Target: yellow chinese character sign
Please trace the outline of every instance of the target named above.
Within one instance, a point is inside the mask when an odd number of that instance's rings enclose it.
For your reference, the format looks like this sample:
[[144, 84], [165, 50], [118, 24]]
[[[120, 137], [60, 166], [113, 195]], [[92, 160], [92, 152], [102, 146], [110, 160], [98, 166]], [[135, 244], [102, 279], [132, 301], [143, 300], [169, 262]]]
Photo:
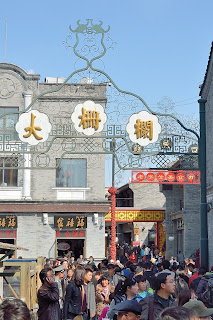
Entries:
[[16, 125], [16, 131], [18, 132], [20, 140], [24, 142], [28, 143], [31, 145], [36, 145], [40, 142], [44, 142], [47, 140], [52, 127], [46, 114], [40, 112], [36, 110], [31, 110], [31, 111], [21, 114], [18, 121]]
[[147, 146], [148, 144], [156, 142], [161, 131], [161, 126], [158, 121], [158, 119], [155, 115], [151, 114], [150, 114], [146, 111], [142, 111], [137, 114], [133, 114], [130, 118], [126, 128], [127, 133], [128, 132], [130, 140], [142, 146]]
[[88, 100], [83, 103], [76, 106], [71, 118], [75, 126], [75, 129], [79, 132], [83, 133], [88, 136], [92, 135], [95, 133], [100, 132], [104, 129], [104, 125], [107, 120], [107, 117], [104, 111], [104, 108], [99, 104], [95, 104], [92, 100]]

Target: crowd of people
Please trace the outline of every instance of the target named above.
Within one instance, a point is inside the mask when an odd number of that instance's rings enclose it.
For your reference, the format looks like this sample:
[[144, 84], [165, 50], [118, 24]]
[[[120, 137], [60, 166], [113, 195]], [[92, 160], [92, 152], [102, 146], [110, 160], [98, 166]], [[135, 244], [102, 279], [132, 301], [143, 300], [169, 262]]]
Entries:
[[[191, 259], [185, 259], [180, 251], [177, 258], [171, 257], [169, 261], [164, 259], [163, 255], [158, 248], [142, 247], [133, 247], [123, 244], [117, 246], [117, 260], [104, 259], [97, 265], [92, 256], [85, 260], [81, 254], [77, 260], [70, 252], [62, 258], [54, 260], [45, 259], [45, 264], [39, 275], [42, 284], [38, 291], [37, 297], [38, 301], [38, 310], [37, 314], [39, 320], [114, 320], [209, 320], [213, 314], [213, 265], [209, 273], [203, 267], [196, 268], [196, 263]], [[0, 306], [0, 319], [15, 320], [31, 320], [30, 312], [25, 303], [17, 299], [4, 301]]]
[[[179, 261], [173, 257], [169, 260], [162, 259], [158, 249], [151, 255], [151, 250], [136, 252], [125, 252], [123, 247], [117, 246], [117, 261], [110, 261], [104, 258], [97, 266], [92, 256], [87, 262], [81, 255], [77, 260], [72, 256], [63, 258], [60, 262], [47, 259], [44, 268], [39, 274], [42, 284], [38, 292], [38, 320], [59, 320], [63, 319], [88, 320], [116, 319], [121, 320], [151, 320], [200, 319], [205, 320], [210, 319], [213, 312], [213, 277], [213, 267], [209, 273], [203, 268], [196, 269], [193, 260]], [[123, 256], [127, 258], [122, 260]]]

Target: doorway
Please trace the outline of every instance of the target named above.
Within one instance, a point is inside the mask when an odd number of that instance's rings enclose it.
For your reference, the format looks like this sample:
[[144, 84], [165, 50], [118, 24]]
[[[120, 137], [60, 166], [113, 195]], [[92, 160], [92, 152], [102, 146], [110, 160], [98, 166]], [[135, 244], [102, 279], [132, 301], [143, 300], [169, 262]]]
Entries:
[[[69, 251], [70, 250], [71, 250], [73, 255], [75, 256], [75, 260], [77, 260], [81, 254], [82, 256], [84, 252], [84, 239], [71, 239], [65, 238], [63, 239], [57, 239], [57, 246], [58, 248], [58, 244], [63, 242], [64, 243], [68, 244], [70, 247]], [[57, 253], [58, 257], [62, 257], [69, 252], [67, 251], [69, 250], [58, 250], [57, 248]]]

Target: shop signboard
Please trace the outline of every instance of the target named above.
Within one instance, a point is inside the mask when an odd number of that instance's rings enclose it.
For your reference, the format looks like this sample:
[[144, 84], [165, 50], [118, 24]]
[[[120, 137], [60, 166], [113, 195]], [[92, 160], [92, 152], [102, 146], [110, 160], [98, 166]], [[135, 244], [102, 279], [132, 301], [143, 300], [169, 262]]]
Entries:
[[79, 229], [86, 229], [87, 227], [87, 216], [85, 215], [58, 215], [54, 216], [54, 228], [61, 230], [67, 230], [74, 229], [72, 230]]

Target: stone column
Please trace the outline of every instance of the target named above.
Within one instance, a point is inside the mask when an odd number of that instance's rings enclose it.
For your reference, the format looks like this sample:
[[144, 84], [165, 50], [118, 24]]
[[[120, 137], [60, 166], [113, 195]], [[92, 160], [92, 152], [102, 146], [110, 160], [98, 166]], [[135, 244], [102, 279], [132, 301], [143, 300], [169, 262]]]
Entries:
[[[26, 169], [24, 168], [23, 171], [23, 180], [22, 199], [24, 200], [31, 200], [31, 171], [30, 169]], [[25, 109], [31, 104], [32, 100], [32, 92], [25, 92], [23, 93], [24, 99], [24, 109]], [[23, 154], [24, 162], [24, 167], [25, 167], [28, 168], [31, 166], [31, 154], [25, 153]], [[26, 150], [29, 151], [30, 151], [30, 147]]]

